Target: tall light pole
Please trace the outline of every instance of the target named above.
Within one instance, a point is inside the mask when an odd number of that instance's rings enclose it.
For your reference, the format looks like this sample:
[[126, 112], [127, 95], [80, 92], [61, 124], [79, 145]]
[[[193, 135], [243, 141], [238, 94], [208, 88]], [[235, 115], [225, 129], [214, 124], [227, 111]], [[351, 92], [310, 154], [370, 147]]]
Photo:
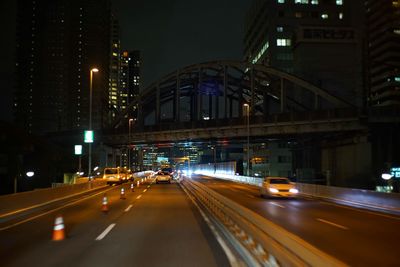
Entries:
[[249, 104], [245, 103], [244, 105], [243, 103], [243, 108], [244, 106], [246, 110], [247, 124], [247, 175], [250, 176], [250, 165], [249, 148], [249, 116], [250, 108]]
[[128, 141], [128, 169], [131, 169], [131, 157], [130, 153], [131, 149], [130, 147], [131, 143], [131, 125], [134, 120], [135, 119], [130, 118], [129, 120], [129, 124]]
[[[100, 71], [96, 68], [92, 68], [91, 70], [90, 68], [90, 82], [89, 86], [90, 91], [89, 102], [89, 131], [92, 131], [92, 100], [93, 74], [94, 73]], [[91, 142], [89, 142], [88, 145], [89, 145], [88, 154], [88, 177], [90, 181], [91, 177], [90, 179], [91, 168], [91, 159], [92, 161], [91, 154]]]
[[213, 150], [213, 154], [214, 168], [214, 175], [216, 172], [216, 146], [212, 146], [211, 149]]

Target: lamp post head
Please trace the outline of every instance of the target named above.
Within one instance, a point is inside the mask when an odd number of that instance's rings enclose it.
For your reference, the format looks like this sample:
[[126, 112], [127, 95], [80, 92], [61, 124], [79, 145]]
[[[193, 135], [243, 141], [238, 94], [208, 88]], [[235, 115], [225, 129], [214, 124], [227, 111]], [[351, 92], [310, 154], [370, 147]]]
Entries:
[[250, 105], [246, 103], [244, 104], [243, 105], [243, 106], [248, 108], [249, 106]]
[[99, 69], [95, 68], [93, 68], [89, 71], [94, 72], [99, 72]]

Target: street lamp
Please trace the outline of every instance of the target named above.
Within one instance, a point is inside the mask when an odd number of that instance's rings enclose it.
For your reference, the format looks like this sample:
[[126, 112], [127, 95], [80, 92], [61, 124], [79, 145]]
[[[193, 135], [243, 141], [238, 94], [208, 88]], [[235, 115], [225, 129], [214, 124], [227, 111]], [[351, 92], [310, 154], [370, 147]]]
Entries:
[[130, 147], [131, 143], [131, 125], [134, 120], [135, 119], [130, 118], [129, 121], [129, 126], [128, 141], [128, 168], [131, 169], [131, 157], [130, 153], [131, 149]]
[[[90, 82], [89, 87], [90, 85], [89, 107], [89, 131], [92, 131], [92, 97], [93, 77], [93, 73], [100, 71], [96, 68], [92, 68], [91, 70], [90, 68]], [[88, 177], [90, 181], [91, 165], [91, 142], [90, 143], [89, 141], [88, 146], [89, 144], [88, 155]]]
[[246, 103], [242, 106], [246, 109], [247, 125], [247, 175], [250, 176], [250, 165], [249, 148], [249, 119], [250, 105]]
[[216, 148], [217, 147], [213, 146], [210, 148], [213, 150], [213, 154], [214, 168], [214, 175], [216, 172]]

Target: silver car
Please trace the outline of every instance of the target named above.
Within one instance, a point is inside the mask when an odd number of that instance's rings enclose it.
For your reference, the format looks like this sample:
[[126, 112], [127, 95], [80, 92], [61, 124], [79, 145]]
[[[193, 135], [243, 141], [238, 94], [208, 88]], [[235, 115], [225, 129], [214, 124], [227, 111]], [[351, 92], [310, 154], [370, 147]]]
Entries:
[[160, 171], [155, 175], [156, 182], [157, 184], [160, 183], [164, 182], [167, 183], [171, 183], [171, 177], [169, 173], [168, 172], [164, 172]]
[[296, 197], [299, 192], [300, 191], [296, 188], [295, 183], [292, 183], [288, 178], [282, 177], [266, 177], [264, 181], [260, 190], [262, 192], [260, 192], [262, 197], [266, 196], [271, 197]]

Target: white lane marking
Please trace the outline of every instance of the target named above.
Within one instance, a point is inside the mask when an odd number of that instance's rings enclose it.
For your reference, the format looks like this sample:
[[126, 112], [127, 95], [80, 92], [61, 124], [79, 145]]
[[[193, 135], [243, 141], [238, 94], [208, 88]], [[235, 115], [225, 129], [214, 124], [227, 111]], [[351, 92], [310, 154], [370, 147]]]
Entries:
[[141, 195], [140, 195], [135, 198], [138, 199], [139, 199], [143, 196]]
[[268, 202], [271, 204], [277, 206], [281, 208], [285, 208], [285, 206], [278, 204], [274, 202]]
[[148, 185], [147, 188], [150, 188], [150, 185]]
[[144, 193], [148, 190], [146, 189], [142, 191], [144, 192], [142, 193]]
[[[62, 197], [46, 202], [31, 206], [17, 210], [9, 212], [4, 214], [0, 214], [0, 219], [11, 215], [17, 214], [24, 211], [29, 210], [49, 204], [62, 200], [76, 196], [77, 196], [83, 193], [81, 192], [74, 194], [63, 197]], [[112, 189], [108, 189], [107, 191], [111, 190]], [[100, 188], [101, 187], [97, 188], [100, 189]], [[104, 187], [106, 187], [105, 185]], [[106, 192], [105, 190], [104, 192]]]
[[334, 223], [323, 219], [317, 218], [318, 221], [334, 226], [345, 230], [347, 230], [350, 228]]
[[201, 208], [193, 198], [183, 186], [180, 187], [185, 191], [185, 192], [192, 202], [197, 208], [216, 238], [218, 242], [224, 251], [226, 256], [227, 256], [229, 262], [232, 267], [241, 266], [243, 265], [241, 264], [240, 264], [231, 250], [224, 240], [217, 231], [206, 214], [205, 214]]
[[252, 195], [248, 194], [246, 194], [248, 197], [253, 198], [255, 199], [256, 197]]
[[103, 239], [112, 229], [116, 224], [114, 223], [110, 225], [95, 239], [95, 240], [99, 241]]
[[132, 207], [132, 205], [129, 205], [125, 210], [125, 212], [128, 212]]
[[400, 220], [400, 217], [390, 216], [392, 215], [386, 214], [385, 214], [368, 210], [365, 209], [361, 207], [360, 208], [343, 205], [332, 203], [321, 201], [319, 203], [327, 205], [335, 206], [341, 208], [343, 208], [360, 212], [370, 214], [387, 218], [391, 219]]
[[11, 225], [10, 225], [0, 228], [0, 231], [6, 230], [22, 224], [33, 220], [48, 214], [50, 214], [54, 212], [62, 209], [66, 207], [71, 206], [75, 204], [83, 201], [101, 194], [105, 194], [104, 193], [114, 189], [115, 188], [111, 188], [104, 191], [102, 191], [93, 195], [90, 195], [87, 197], [82, 198], [64, 205], [48, 211], [37, 215], [18, 222]]

